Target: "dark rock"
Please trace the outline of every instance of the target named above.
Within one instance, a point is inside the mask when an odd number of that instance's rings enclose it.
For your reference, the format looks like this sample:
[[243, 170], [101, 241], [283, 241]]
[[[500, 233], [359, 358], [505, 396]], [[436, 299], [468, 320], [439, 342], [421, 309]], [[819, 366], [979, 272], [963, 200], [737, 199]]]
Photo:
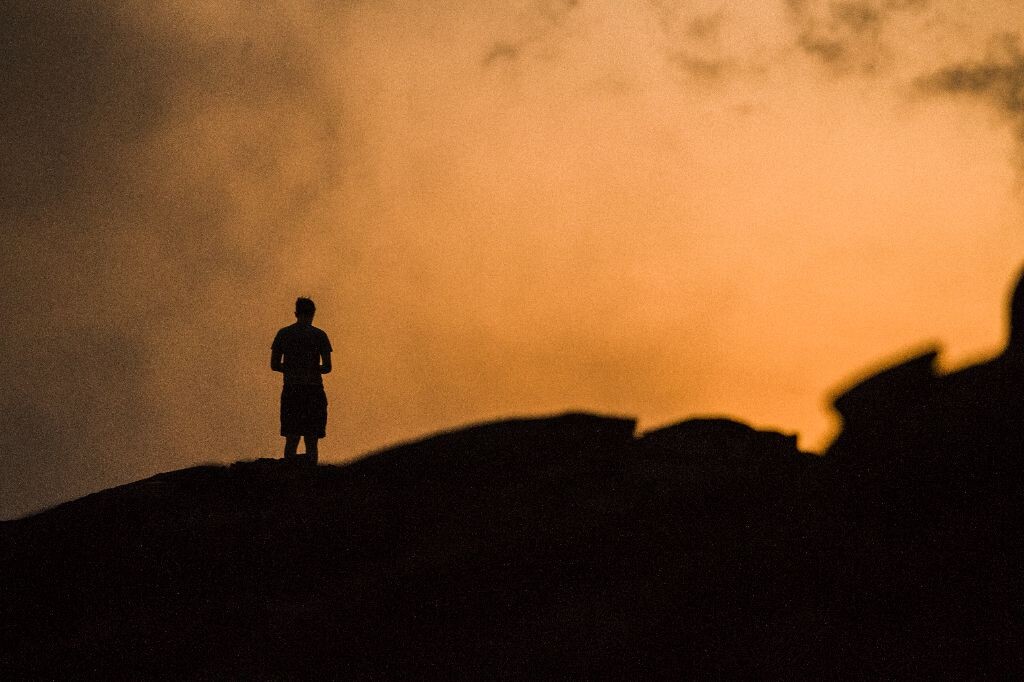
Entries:
[[773, 431], [758, 431], [748, 425], [725, 418], [702, 418], [688, 420], [645, 433], [639, 442], [640, 449], [646, 453], [682, 452], [689, 455], [722, 460], [726, 459], [749, 463], [756, 463], [765, 457], [796, 457], [801, 454], [798, 449], [796, 435], [787, 435]]

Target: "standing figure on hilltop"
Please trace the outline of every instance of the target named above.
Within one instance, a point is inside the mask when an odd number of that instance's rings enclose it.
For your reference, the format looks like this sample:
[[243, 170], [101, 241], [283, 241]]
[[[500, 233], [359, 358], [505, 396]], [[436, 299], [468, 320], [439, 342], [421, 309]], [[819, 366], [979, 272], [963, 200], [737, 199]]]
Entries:
[[280, 409], [280, 433], [286, 439], [284, 454], [286, 461], [298, 458], [297, 449], [300, 438], [304, 438], [307, 462], [314, 465], [318, 462], [318, 440], [326, 435], [327, 401], [321, 376], [330, 372], [332, 347], [326, 333], [312, 324], [316, 309], [312, 299], [301, 297], [295, 303], [296, 323], [278, 330], [272, 345], [271, 370], [285, 374]]

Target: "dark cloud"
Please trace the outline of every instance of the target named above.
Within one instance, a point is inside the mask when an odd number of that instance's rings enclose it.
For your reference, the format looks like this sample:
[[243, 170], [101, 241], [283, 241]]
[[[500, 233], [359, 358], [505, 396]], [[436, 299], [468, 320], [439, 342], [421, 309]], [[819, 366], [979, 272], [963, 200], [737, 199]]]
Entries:
[[704, 85], [714, 84], [729, 75], [751, 70], [751, 66], [735, 56], [729, 49], [736, 46], [725, 45], [721, 34], [728, 20], [725, 7], [695, 13], [690, 5], [673, 0], [649, 0], [648, 4], [657, 19], [664, 42], [665, 57], [669, 65], [675, 69], [686, 83]]
[[1006, 35], [996, 39], [988, 59], [951, 65], [918, 79], [918, 88], [925, 93], [943, 95], [963, 95], [976, 97], [988, 102], [1024, 126], [1024, 53], [1019, 35]]
[[[674, 41], [679, 47], [669, 55], [670, 62], [689, 78], [705, 82], [717, 81], [728, 73], [737, 70], [736, 61], [724, 56], [720, 35], [725, 19], [725, 10], [720, 8], [715, 11], [698, 15], [686, 21], [679, 35], [674, 36]], [[666, 26], [667, 35], [672, 35], [673, 31], [670, 26]]]
[[881, 36], [882, 16], [878, 10], [868, 3], [856, 2], [845, 2], [813, 3], [806, 0], [787, 0], [797, 26], [797, 46], [835, 71], [844, 72], [854, 70], [869, 72], [877, 68], [882, 52]]
[[716, 39], [719, 35], [725, 15], [723, 8], [713, 12], [699, 15], [691, 20], [686, 29], [686, 34], [693, 39], [703, 40]]
[[[0, 332], [6, 390], [0, 396], [0, 518], [148, 472], [159, 449], [173, 447], [160, 429], [170, 411], [197, 406], [167, 405], [153, 386], [154, 376], [178, 376], [166, 399], [186, 394], [185, 381], [195, 383], [197, 397], [210, 385], [230, 386], [236, 360], [230, 355], [245, 324], [230, 317], [232, 292], [266, 292], [276, 247], [293, 243], [304, 211], [338, 172], [340, 114], [324, 92], [316, 52], [271, 3], [246, 11], [232, 31], [196, 31], [195, 19], [165, 3], [136, 17], [118, 2], [46, 1], [2, 4], [0, 120], [0, 216], [5, 232], [0, 264], [6, 275], [0, 298], [5, 320]], [[165, 355], [171, 337], [184, 331], [199, 337], [206, 351], [199, 366], [177, 365]], [[211, 438], [235, 417], [230, 396], [224, 402], [203, 406], [207, 416], [189, 421], [190, 428]], [[256, 218], [241, 211], [239, 196], [260, 196], [261, 212]], [[304, 173], [284, 168], [301, 154]]]
[[0, 57], [4, 72], [1, 115], [5, 162], [0, 168], [0, 182], [4, 188], [0, 208], [14, 230], [27, 231], [27, 221], [64, 196], [95, 189], [116, 172], [117, 157], [109, 148], [140, 139], [165, 113], [169, 82], [166, 65], [175, 61], [170, 44], [145, 45], [140, 37], [123, 33], [114, 14], [100, 4], [40, 3], [5, 3], [2, 17], [5, 27], [5, 39]]
[[682, 52], [678, 52], [669, 56], [669, 61], [689, 77], [704, 81], [716, 81], [733, 69], [735, 65], [732, 61], [723, 58], [698, 56]]
[[892, 12], [921, 10], [928, 5], [929, 0], [785, 0], [791, 19], [797, 32], [796, 43], [799, 48], [837, 74], [856, 73], [873, 73], [882, 67], [889, 54], [884, 32]]
[[536, 0], [519, 17], [519, 28], [515, 35], [507, 37], [493, 44], [481, 61], [483, 67], [490, 67], [502, 62], [509, 62], [517, 60], [528, 52], [529, 47], [544, 43], [558, 30], [563, 27], [571, 14], [579, 8], [579, 0]]
[[[795, 33], [792, 39], [801, 53], [819, 62], [833, 75], [872, 74], [884, 69], [892, 58], [894, 37], [889, 32], [897, 15], [917, 13], [928, 8], [933, 0], [782, 0]], [[724, 45], [723, 30], [730, 21], [728, 4], [706, 3], [695, 9], [694, 4], [675, 0], [647, 0], [648, 9], [658, 22], [668, 63], [678, 69], [685, 79], [708, 83], [717, 81], [731, 74], [760, 74], [768, 67], [763, 56], [758, 60], [738, 57], [735, 44]], [[547, 42], [564, 26], [571, 13], [580, 7], [577, 3], [558, 0], [545, 0], [531, 5], [521, 18], [522, 29], [518, 35], [495, 42], [481, 59], [485, 68], [503, 62], [512, 62], [532, 53], [530, 48]]]
[[578, 8], [579, 4], [579, 0], [538, 0], [535, 4], [536, 10], [552, 24], [558, 24], [563, 21], [568, 13]]
[[[95, 483], [77, 465], [97, 443], [93, 436], [113, 419], [106, 409], [114, 404], [126, 409], [116, 418], [124, 422], [121, 444], [131, 446], [133, 433], [142, 376], [139, 356], [146, 341], [137, 328], [119, 330], [105, 309], [118, 305], [100, 295], [117, 259], [119, 241], [130, 226], [113, 218], [126, 186], [121, 149], [138, 142], [165, 118], [171, 83], [164, 67], [175, 60], [170, 45], [145, 45], [139, 36], [123, 33], [114, 13], [101, 5], [41, 2], [4, 4], [2, 20], [6, 29], [0, 64], [4, 73], [1, 112], [4, 165], [0, 165], [0, 211], [6, 231], [2, 267], [11, 276], [0, 293], [6, 323], [0, 331], [0, 349], [8, 363], [0, 409], [5, 422], [0, 430], [0, 451], [4, 452], [0, 513], [24, 512], [30, 500], [55, 500]], [[102, 352], [107, 369], [97, 373], [92, 353]], [[114, 376], [121, 401], [103, 393]], [[74, 470], [79, 478], [69, 486], [60, 472]]]
[[520, 48], [508, 43], [500, 42], [495, 44], [489, 52], [485, 56], [482, 64], [486, 67], [498, 62], [505, 60], [514, 61], [519, 57], [520, 52]]
[[916, 83], [918, 92], [928, 96], [950, 96], [974, 98], [991, 106], [1014, 125], [1017, 142], [1016, 160], [1019, 172], [1024, 172], [1024, 51], [1021, 46], [1021, 37], [1017, 34], [1006, 34], [993, 39], [987, 57], [981, 60], [950, 65], [919, 78]]

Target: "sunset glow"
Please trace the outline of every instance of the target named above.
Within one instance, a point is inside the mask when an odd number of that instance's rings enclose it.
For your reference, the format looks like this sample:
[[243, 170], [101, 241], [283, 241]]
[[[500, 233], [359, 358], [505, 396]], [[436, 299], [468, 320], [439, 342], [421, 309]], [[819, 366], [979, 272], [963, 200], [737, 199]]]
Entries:
[[9, 384], [2, 403], [0, 517], [6, 518], [143, 475], [204, 462], [279, 455], [276, 414], [280, 378], [267, 365], [273, 332], [290, 321], [295, 296], [311, 295], [335, 348], [334, 371], [325, 381], [331, 412], [320, 461], [341, 462], [400, 440], [484, 419], [575, 410], [635, 415], [644, 429], [695, 415], [728, 415], [760, 427], [799, 433], [802, 448], [819, 449], [834, 428], [829, 396], [867, 368], [928, 343], [941, 343], [946, 368], [995, 352], [1004, 341], [1004, 303], [1024, 257], [1021, 193], [1024, 123], [1024, 44], [1006, 29], [1024, 25], [1024, 4], [991, 0], [875, 0], [458, 2], [190, 2], [103, 7], [2, 9], [18, 32], [7, 72], [3, 219], [6, 231], [3, 347]]

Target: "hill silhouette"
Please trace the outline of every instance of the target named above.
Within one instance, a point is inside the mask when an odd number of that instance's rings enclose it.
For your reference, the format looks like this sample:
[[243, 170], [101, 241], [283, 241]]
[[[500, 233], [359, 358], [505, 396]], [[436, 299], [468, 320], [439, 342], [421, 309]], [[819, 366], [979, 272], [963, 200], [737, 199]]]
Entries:
[[[182, 470], [88, 496], [39, 515], [0, 526], [5, 584], [2, 599], [3, 672], [35, 676], [100, 673], [104, 676], [231, 677], [466, 675], [602, 674], [674, 669], [754, 671], [771, 658], [807, 656], [827, 622], [820, 608], [824, 585], [803, 575], [821, 553], [822, 461], [796, 450], [794, 439], [724, 420], [695, 420], [635, 438], [633, 420], [579, 414], [478, 425], [387, 450], [345, 466], [297, 467], [274, 459]], [[785, 592], [790, 609], [780, 612], [775, 601]]]
[[[0, 524], [0, 675], [5, 679], [82, 677], [176, 679], [658, 677], [1014, 677], [1024, 669], [1021, 560], [1024, 345], [1013, 332], [1005, 353], [989, 361], [945, 376], [935, 371], [933, 350], [872, 375], [836, 398], [844, 429], [822, 457], [798, 451], [793, 436], [761, 431], [728, 419], [693, 419], [638, 436], [634, 420], [578, 413], [482, 424], [381, 451], [345, 466], [301, 467], [273, 459], [179, 470], [82, 498], [31, 517]], [[1023, 294], [1019, 286], [1012, 307], [1014, 329], [1020, 329]]]

